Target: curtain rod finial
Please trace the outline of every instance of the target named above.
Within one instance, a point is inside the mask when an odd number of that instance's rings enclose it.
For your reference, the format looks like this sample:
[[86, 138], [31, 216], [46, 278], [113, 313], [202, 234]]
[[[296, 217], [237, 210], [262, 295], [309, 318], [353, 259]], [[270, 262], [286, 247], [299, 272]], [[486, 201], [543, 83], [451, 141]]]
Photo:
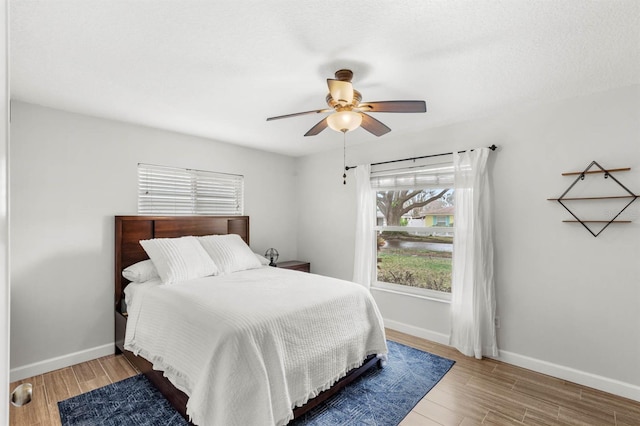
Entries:
[[494, 144], [493, 144], [488, 148], [491, 149], [493, 151], [495, 151], [497, 148], [498, 147]]

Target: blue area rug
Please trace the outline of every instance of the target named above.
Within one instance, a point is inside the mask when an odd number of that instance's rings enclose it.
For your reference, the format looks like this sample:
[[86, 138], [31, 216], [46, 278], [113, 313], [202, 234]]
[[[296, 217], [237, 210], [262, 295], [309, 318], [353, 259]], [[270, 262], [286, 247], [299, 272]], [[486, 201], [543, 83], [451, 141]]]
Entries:
[[145, 376], [141, 374], [71, 398], [58, 403], [61, 421], [63, 426], [178, 426], [188, 426], [189, 424], [170, 404]]
[[434, 387], [453, 365], [454, 361], [425, 352], [391, 341], [387, 341], [389, 352], [388, 361], [383, 369], [373, 368], [333, 397], [289, 425], [324, 426], [348, 425], [393, 426], [398, 425], [420, 400]]
[[[325, 426], [348, 425], [393, 426], [399, 423], [453, 365], [453, 361], [388, 340], [389, 360], [383, 369], [373, 368], [339, 393], [300, 418], [290, 423], [291, 426]], [[153, 426], [180, 426], [188, 424], [170, 405], [143, 375], [139, 375], [69, 399], [58, 403], [63, 426], [118, 426], [122, 425]]]

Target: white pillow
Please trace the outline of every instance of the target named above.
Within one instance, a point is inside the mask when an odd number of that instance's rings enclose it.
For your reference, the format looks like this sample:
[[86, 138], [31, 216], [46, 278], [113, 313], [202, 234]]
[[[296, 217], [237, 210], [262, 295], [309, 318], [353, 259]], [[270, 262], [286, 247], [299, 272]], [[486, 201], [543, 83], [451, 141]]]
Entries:
[[134, 264], [126, 268], [122, 272], [122, 276], [128, 280], [132, 282], [139, 283], [148, 281], [152, 279], [159, 278], [159, 276], [156, 268], [152, 261], [149, 259]]
[[270, 260], [259, 254], [258, 253], [254, 253], [257, 259], [260, 261], [261, 265], [269, 265], [270, 261]]
[[196, 278], [213, 275], [217, 275], [218, 269], [213, 261], [207, 254], [196, 238], [191, 236], [176, 238], [160, 238], [148, 240], [141, 240], [140, 243], [155, 266], [161, 279], [164, 284], [170, 284]]
[[199, 237], [198, 239], [215, 264], [218, 266], [220, 273], [227, 274], [238, 271], [257, 268], [262, 266], [259, 260], [240, 236], [236, 234], [229, 234], [225, 235], [214, 235]]

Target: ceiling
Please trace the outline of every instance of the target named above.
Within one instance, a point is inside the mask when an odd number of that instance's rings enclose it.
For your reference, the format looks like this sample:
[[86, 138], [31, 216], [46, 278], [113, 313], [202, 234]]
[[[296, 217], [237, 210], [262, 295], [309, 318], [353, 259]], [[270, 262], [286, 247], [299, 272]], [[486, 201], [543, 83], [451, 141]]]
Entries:
[[[325, 108], [326, 82], [338, 68], [354, 70], [353, 86], [363, 94], [363, 101], [426, 99], [427, 114], [376, 114], [393, 132], [381, 137], [393, 141], [434, 127], [490, 115], [515, 106], [534, 105], [640, 83], [640, 0], [450, 0], [444, 1], [408, 0], [251, 1], [245, 0], [205, 1], [183, 0], [9, 0], [11, 98], [69, 111], [170, 130], [297, 157], [342, 146], [342, 135], [329, 129], [314, 137], [302, 137], [324, 115], [311, 115], [267, 122], [266, 117]], [[347, 134], [347, 144], [365, 143], [378, 139], [361, 128]]]

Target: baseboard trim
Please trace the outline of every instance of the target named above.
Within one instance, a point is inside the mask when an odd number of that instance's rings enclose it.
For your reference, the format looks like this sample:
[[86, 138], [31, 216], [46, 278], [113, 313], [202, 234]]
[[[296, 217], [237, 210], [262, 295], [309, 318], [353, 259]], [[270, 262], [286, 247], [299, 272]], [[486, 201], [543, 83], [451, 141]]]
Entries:
[[[513, 365], [589, 387], [619, 396], [640, 402], [640, 387], [632, 384], [601, 376], [564, 366], [533, 358], [500, 349], [498, 357], [494, 357], [494, 359]], [[449, 345], [449, 336], [441, 333], [392, 320], [384, 319], [385, 326], [391, 329], [429, 340], [440, 344]]]
[[[494, 359], [510, 364], [596, 389], [640, 402], [640, 386], [601, 376], [564, 366], [533, 358], [500, 349], [500, 355]], [[19, 367], [10, 370], [10, 383], [20, 380], [112, 354], [114, 353], [114, 344], [104, 345], [45, 360]], [[448, 335], [393, 320], [384, 319], [385, 327], [448, 346], [449, 339]]]
[[114, 344], [111, 343], [100, 346], [45, 360], [23, 366], [17, 367], [10, 370], [10, 382], [14, 382], [20, 380], [49, 372], [105, 356], [110, 355], [114, 353]]
[[442, 344], [447, 345], [449, 344], [449, 336], [445, 334], [422, 328], [396, 321], [387, 319], [384, 319], [384, 323], [385, 327], [408, 334]]
[[496, 359], [513, 365], [531, 370], [599, 390], [619, 396], [640, 402], [640, 387], [632, 384], [586, 372], [572, 368], [529, 357], [511, 352], [500, 350], [499, 355]]

